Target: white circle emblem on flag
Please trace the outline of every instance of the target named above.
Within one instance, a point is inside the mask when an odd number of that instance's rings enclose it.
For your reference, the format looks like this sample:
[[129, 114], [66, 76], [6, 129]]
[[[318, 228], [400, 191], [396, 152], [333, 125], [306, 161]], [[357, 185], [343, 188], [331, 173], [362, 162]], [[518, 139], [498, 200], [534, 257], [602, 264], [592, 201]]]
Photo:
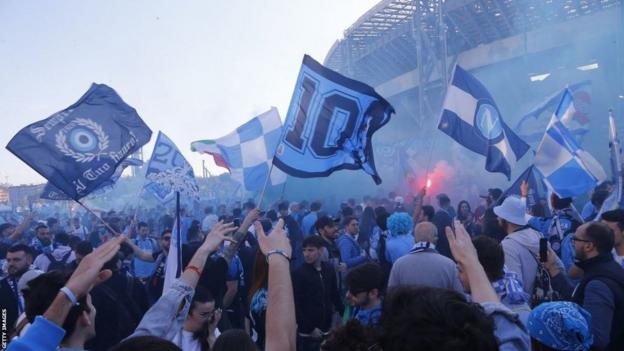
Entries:
[[84, 128], [78, 127], [69, 132], [68, 141], [71, 147], [80, 152], [91, 152], [96, 151], [97, 147], [98, 139], [96, 135], [91, 130]]
[[476, 113], [475, 120], [475, 126], [481, 133], [486, 139], [492, 140], [497, 138], [503, 133], [502, 125], [499, 114], [497, 110], [493, 105], [486, 103], [481, 103]]

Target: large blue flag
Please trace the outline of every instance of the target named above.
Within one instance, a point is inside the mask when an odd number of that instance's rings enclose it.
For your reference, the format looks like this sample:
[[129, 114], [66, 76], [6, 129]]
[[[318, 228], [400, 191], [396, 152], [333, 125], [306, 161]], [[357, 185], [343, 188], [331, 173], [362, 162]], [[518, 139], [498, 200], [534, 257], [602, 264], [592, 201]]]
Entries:
[[504, 122], [497, 106], [487, 89], [472, 75], [457, 65], [444, 100], [442, 113], [438, 128], [463, 146], [474, 152], [486, 157], [485, 169], [490, 172], [504, 173], [510, 180], [512, 170], [517, 162], [529, 149], [529, 145], [516, 135]]
[[573, 97], [570, 91], [566, 90], [558, 107], [553, 115], [535, 155], [534, 163], [535, 167], [542, 175], [549, 189], [561, 197], [573, 197], [584, 194], [606, 179], [606, 175], [601, 165], [577, 143], [574, 137], [565, 126], [562, 121], [575, 113]]
[[362, 169], [373, 177], [376, 185], [382, 182], [375, 168], [372, 144], [372, 135], [389, 121], [394, 108], [370, 86], [343, 76], [338, 73], [324, 67], [306, 54], [304, 58], [284, 125], [284, 131], [273, 162], [275, 166], [290, 175], [303, 178], [324, 177], [337, 170], [346, 169]]
[[194, 198], [198, 198], [199, 192], [192, 167], [182, 155], [175, 144], [163, 133], [159, 132], [151, 158], [147, 164], [146, 177], [150, 182], [144, 187], [149, 190], [162, 202], [166, 202], [170, 200], [175, 196], [175, 192], [179, 192], [187, 196]]
[[7, 149], [34, 169], [69, 198], [77, 200], [89, 194], [111, 178], [120, 164], [129, 156], [150, 140], [152, 132], [141, 119], [134, 108], [126, 104], [112, 88], [102, 84], [93, 84], [90, 88], [76, 103], [46, 119], [34, 123], [20, 130], [7, 145]]
[[[143, 165], [143, 161], [135, 158], [128, 157], [118, 166], [114, 173], [109, 179], [102, 183], [94, 190], [90, 193], [90, 197], [101, 195], [113, 189], [114, 184], [119, 180], [125, 169], [129, 166], [139, 166]], [[56, 200], [70, 200], [71, 198], [55, 187], [52, 183], [48, 182], [45, 186], [40, 196], [41, 199]]]

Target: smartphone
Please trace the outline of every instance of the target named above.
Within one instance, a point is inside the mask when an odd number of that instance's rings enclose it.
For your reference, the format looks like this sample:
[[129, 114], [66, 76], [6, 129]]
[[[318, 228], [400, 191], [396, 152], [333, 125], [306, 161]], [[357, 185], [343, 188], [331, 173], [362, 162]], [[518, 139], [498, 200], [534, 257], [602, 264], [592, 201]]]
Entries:
[[547, 260], [548, 244], [547, 246], [548, 240], [545, 238], [541, 238], [540, 241], [539, 253], [540, 257], [540, 262], [546, 262]]

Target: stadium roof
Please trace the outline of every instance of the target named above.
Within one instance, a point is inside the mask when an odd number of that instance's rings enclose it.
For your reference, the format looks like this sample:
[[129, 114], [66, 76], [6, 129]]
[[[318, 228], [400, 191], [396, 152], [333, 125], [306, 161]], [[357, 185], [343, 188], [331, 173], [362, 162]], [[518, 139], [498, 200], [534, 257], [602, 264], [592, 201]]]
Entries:
[[[417, 67], [417, 47], [422, 47], [426, 51], [441, 53], [445, 52], [449, 57], [473, 48], [548, 25], [571, 20], [622, 4], [622, 0], [451, 0], [441, 1], [383, 0], [357, 20], [344, 34], [344, 38], [335, 42], [325, 60], [325, 65], [357, 79], [364, 79], [368, 84], [376, 85]], [[446, 49], [442, 48], [443, 42], [440, 38], [444, 32], [446, 26]], [[442, 4], [442, 13], [438, 10]]]

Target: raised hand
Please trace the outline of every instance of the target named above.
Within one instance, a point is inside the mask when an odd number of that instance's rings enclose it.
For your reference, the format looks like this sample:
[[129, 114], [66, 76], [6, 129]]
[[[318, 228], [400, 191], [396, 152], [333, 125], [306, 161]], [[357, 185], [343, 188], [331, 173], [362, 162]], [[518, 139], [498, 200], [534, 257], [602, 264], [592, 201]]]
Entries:
[[113, 273], [109, 270], [101, 270], [104, 264], [114, 257], [119, 250], [122, 243], [128, 239], [124, 236], [119, 236], [108, 241], [89, 254], [84, 257], [68, 281], [65, 286], [68, 288], [79, 298], [86, 295], [94, 286], [108, 279]]
[[212, 229], [208, 234], [205, 239], [201, 247], [204, 251], [213, 252], [217, 250], [224, 241], [228, 241], [232, 242], [234, 240], [226, 235], [230, 234], [234, 232], [239, 228], [232, 223], [223, 223], [223, 221], [219, 221]]
[[257, 220], [260, 218], [260, 210], [259, 208], [255, 208], [251, 210], [250, 210], [248, 214], [246, 216], [241, 225], [241, 230], [247, 231], [252, 224]]
[[478, 263], [478, 258], [476, 250], [469, 235], [459, 220], [454, 220], [455, 235], [450, 227], [446, 227], [445, 231], [453, 256], [458, 263], [464, 265], [469, 265], [477, 261]]
[[276, 250], [281, 250], [290, 257], [292, 257], [292, 248], [290, 244], [290, 241], [286, 234], [284, 230], [284, 223], [283, 219], [279, 219], [276, 225], [268, 236], [264, 232], [264, 231], [260, 222], [255, 222], [255, 229], [261, 252], [266, 255], [269, 252]]

